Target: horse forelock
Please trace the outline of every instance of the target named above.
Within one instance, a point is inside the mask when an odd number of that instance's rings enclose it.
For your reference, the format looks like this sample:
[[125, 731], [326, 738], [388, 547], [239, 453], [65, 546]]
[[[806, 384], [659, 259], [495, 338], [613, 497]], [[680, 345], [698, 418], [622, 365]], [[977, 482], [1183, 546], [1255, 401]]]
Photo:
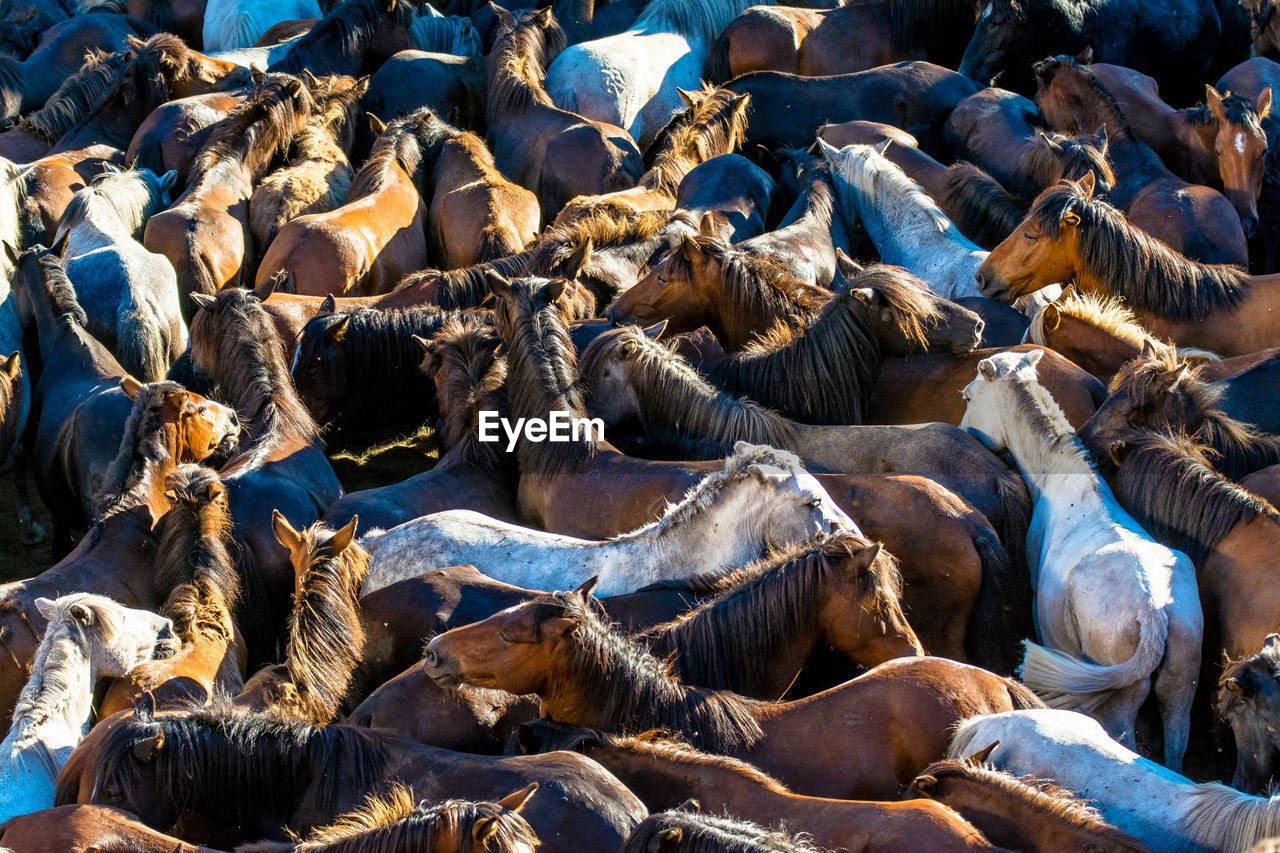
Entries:
[[1019, 161], [1018, 171], [1023, 172], [1039, 189], [1053, 186], [1062, 180], [1079, 180], [1090, 172], [1094, 173], [1096, 181], [1096, 193], [1101, 194], [1108, 193], [1117, 181], [1107, 156], [1097, 145], [1093, 137], [1086, 135], [1071, 136], [1063, 134], [1037, 131]]

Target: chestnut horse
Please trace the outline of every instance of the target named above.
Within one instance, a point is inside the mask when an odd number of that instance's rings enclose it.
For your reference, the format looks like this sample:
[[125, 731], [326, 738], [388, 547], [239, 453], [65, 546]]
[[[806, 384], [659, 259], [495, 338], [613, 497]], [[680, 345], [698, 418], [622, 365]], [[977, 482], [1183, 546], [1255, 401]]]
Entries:
[[1184, 347], [1197, 347], [1226, 356], [1242, 355], [1275, 346], [1280, 336], [1274, 315], [1271, 291], [1280, 287], [1280, 275], [1252, 276], [1232, 265], [1199, 263], [1183, 256], [1127, 220], [1122, 212], [1105, 200], [1094, 198], [1094, 182], [1088, 175], [1078, 183], [1065, 182], [1042, 193], [1019, 228], [994, 250], [976, 273], [984, 295], [1008, 302], [1056, 283], [1074, 281], [1081, 292], [1121, 297], [1149, 333]]
[[1048, 125], [1061, 132], [1079, 133], [1105, 126], [1108, 143], [1107, 152], [1117, 177], [1107, 199], [1125, 214], [1134, 225], [1184, 255], [1206, 263], [1247, 265], [1248, 255], [1244, 231], [1234, 207], [1222, 194], [1208, 187], [1190, 184], [1168, 169], [1154, 150], [1135, 134], [1128, 119], [1113, 95], [1084, 64], [1066, 55], [1038, 62], [1034, 67], [1037, 83], [1036, 101]]
[[173, 658], [138, 665], [112, 683], [99, 707], [100, 718], [131, 708], [142, 693], [159, 689], [172, 678], [194, 679], [211, 697], [217, 689], [235, 694], [242, 686], [243, 647], [239, 643], [230, 613], [239, 599], [240, 583], [231, 554], [231, 522], [225, 489], [214, 471], [197, 465], [182, 465], [165, 478], [166, 495], [174, 506], [157, 522], [156, 595], [165, 598], [159, 612], [170, 619], [183, 646]]
[[[1025, 687], [980, 669], [938, 658], [908, 658], [884, 663], [859, 678], [804, 700], [774, 703], [749, 700], [735, 694], [686, 686], [642, 645], [618, 636], [596, 611], [588, 583], [572, 593], [548, 593], [482, 621], [441, 634], [428, 643], [423, 664], [439, 684], [467, 683], [541, 697], [541, 716], [572, 724], [630, 735], [664, 727], [704, 750], [745, 759], [799, 793], [844, 799], [894, 799], [918, 772], [945, 752], [952, 725], [965, 717], [1009, 708], [1043, 707]], [[911, 707], [911, 715], [893, 716], [873, 713], [873, 708]]]
[[253, 94], [221, 122], [199, 154], [187, 189], [168, 209], [149, 218], [142, 241], [148, 250], [165, 255], [178, 273], [178, 284], [184, 319], [190, 322], [196, 308], [191, 301], [191, 293], [210, 295], [223, 288], [246, 284], [257, 258], [249, 223], [248, 206], [255, 184], [267, 174], [276, 156], [303, 128], [313, 108], [310, 92], [300, 79], [279, 73], [257, 80]]

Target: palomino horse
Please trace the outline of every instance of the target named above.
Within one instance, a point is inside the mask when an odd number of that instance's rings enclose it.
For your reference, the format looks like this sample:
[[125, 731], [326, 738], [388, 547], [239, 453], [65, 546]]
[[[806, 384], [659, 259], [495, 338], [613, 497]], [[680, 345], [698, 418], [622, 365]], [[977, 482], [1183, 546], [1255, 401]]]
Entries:
[[1265, 155], [1269, 143], [1260, 122], [1270, 113], [1273, 91], [1268, 87], [1252, 101], [1229, 92], [1224, 95], [1212, 86], [1206, 86], [1206, 105], [1177, 111], [1159, 98], [1157, 80], [1131, 69], [1100, 63], [1089, 64], [1090, 73], [1115, 97], [1121, 111], [1131, 124], [1134, 135], [1152, 148], [1171, 171], [1190, 183], [1210, 186], [1223, 192], [1240, 216], [1246, 237], [1252, 237], [1258, 223], [1257, 201], [1262, 189]]
[[1280, 337], [1272, 309], [1273, 289], [1280, 287], [1280, 276], [1252, 276], [1228, 264], [1204, 264], [1188, 259], [1128, 221], [1121, 211], [1104, 200], [1094, 198], [1094, 181], [1088, 176], [1077, 183], [1067, 181], [1044, 192], [1036, 201], [1023, 224], [990, 254], [976, 274], [984, 296], [1010, 301], [1056, 283], [1074, 281], [1081, 292], [1121, 297], [1149, 333], [1181, 346], [1202, 348], [1223, 356], [1242, 355], [1275, 346]]
[[547, 89], [554, 105], [599, 122], [624, 128], [642, 151], [646, 151], [673, 114], [681, 107], [678, 88], [695, 89], [701, 85], [702, 70], [712, 41], [721, 30], [753, 3], [747, 0], [659, 0], [646, 4], [643, 12], [625, 32], [573, 45], [552, 61], [547, 71]]
[[1215, 706], [1218, 716], [1229, 724], [1233, 731], [1237, 753], [1237, 763], [1231, 786], [1248, 793], [1260, 793], [1270, 788], [1277, 777], [1276, 752], [1273, 733], [1277, 711], [1272, 685], [1280, 662], [1280, 636], [1272, 632], [1264, 640], [1261, 650], [1247, 657], [1225, 662], [1219, 681]]
[[870, 844], [886, 853], [908, 853], [924, 845], [928, 850], [956, 853], [991, 849], [971, 825], [940, 805], [919, 799], [901, 803], [834, 800], [797, 795], [751, 765], [736, 759], [697, 752], [680, 742], [651, 736], [626, 737], [583, 729], [547, 720], [536, 720], [520, 725], [518, 743], [526, 754], [561, 749], [579, 751], [601, 764], [634, 791], [652, 812], [675, 807], [692, 798], [710, 813], [731, 813], [771, 827], [782, 825], [805, 832], [813, 842], [834, 849], [856, 850]]
[[[740, 442], [721, 470], [708, 475], [679, 502], [671, 506], [657, 521], [609, 540], [589, 541], [500, 522], [467, 510], [451, 510], [411, 521], [384, 533], [368, 534], [363, 541], [373, 555], [364, 593], [442, 565], [472, 564], [492, 578], [536, 589], [566, 589], [598, 575], [605, 595], [627, 592], [658, 581], [676, 580], [723, 566], [739, 567], [763, 555], [770, 548], [805, 541], [818, 534], [857, 528], [793, 454]], [[725, 535], [727, 519], [734, 519], [732, 533]], [[490, 543], [501, 540], [505, 543], [500, 553]]]
[[966, 414], [961, 424], [994, 451], [1010, 451], [1031, 491], [1034, 507], [1026, 551], [1036, 597], [1036, 627], [1044, 645], [1028, 641], [1020, 678], [1054, 704], [1095, 714], [1118, 736], [1133, 745], [1138, 710], [1152, 689], [1159, 702], [1164, 734], [1164, 763], [1175, 771], [1180, 766], [1189, 735], [1191, 708], [1204, 628], [1193, 565], [1186, 555], [1154, 542], [1120, 506], [1093, 467], [1089, 454], [1052, 398], [1037, 381], [1036, 369], [1042, 350], [1022, 354], [1000, 354], [980, 362], [976, 379], [965, 388]]
[[[980, 669], [944, 659], [911, 657], [890, 661], [851, 681], [806, 699], [775, 703], [755, 701], [730, 693], [686, 686], [641, 644], [618, 636], [593, 605], [588, 584], [572, 593], [548, 593], [477, 623], [440, 634], [427, 645], [423, 665], [438, 684], [466, 683], [541, 697], [541, 716], [576, 725], [630, 735], [664, 727], [706, 751], [743, 758], [799, 793], [840, 799], [894, 799], [911, 778], [944, 751], [952, 724], [968, 716], [1017, 707], [1043, 707], [1023, 686]], [[911, 715], [878, 715], [866, 711], [887, 702], [912, 709]]]
[[261, 838], [285, 841], [331, 822], [335, 816], [358, 807], [368, 794], [398, 781], [409, 786], [417, 797], [436, 803], [455, 797], [490, 803], [536, 781], [541, 793], [524, 804], [521, 814], [538, 835], [581, 850], [616, 850], [629, 830], [647, 813], [637, 798], [599, 766], [579, 755], [497, 757], [469, 755], [419, 744], [397, 735], [349, 726], [316, 726], [221, 708], [181, 714], [118, 715], [95, 726], [63, 770], [57, 789], [58, 803], [93, 802], [125, 809], [153, 828], [182, 834], [187, 840], [227, 848]]
[[54, 780], [74, 748], [88, 730], [91, 721], [94, 691], [99, 679], [122, 676], [139, 663], [172, 655], [178, 647], [170, 620], [145, 611], [126, 608], [102, 596], [80, 593], [56, 599], [37, 598], [34, 603], [48, 624], [31, 666], [31, 674], [18, 698], [9, 732], [0, 746], [0, 821], [54, 805]]
[[[553, 221], [563, 205], [580, 195], [596, 195], [634, 186], [644, 172], [641, 155], [625, 129], [556, 107], [544, 87], [544, 68], [564, 49], [565, 35], [548, 8], [526, 13], [518, 19], [502, 10], [502, 30], [489, 56], [487, 117], [495, 161], [502, 173], [539, 196], [544, 221]], [[697, 85], [696, 77], [687, 86]]]
[[959, 759], [981, 745], [998, 743], [986, 759], [999, 770], [1049, 780], [1088, 800], [1106, 821], [1155, 850], [1182, 853], [1207, 850], [1248, 851], [1257, 841], [1280, 834], [1280, 799], [1250, 796], [1215, 782], [1199, 784], [1138, 755], [1111, 739], [1095, 720], [1071, 711], [1042, 709], [998, 714], [961, 723], [948, 753]]
[[295, 575], [294, 605], [289, 620], [284, 664], [262, 668], [249, 679], [233, 705], [254, 712], [268, 711], [315, 725], [325, 725], [337, 717], [363, 649], [364, 636], [359, 617], [358, 595], [369, 564], [369, 554], [353, 540], [357, 521], [354, 517], [343, 527], [335, 531], [318, 522], [299, 532], [278, 512], [273, 512], [273, 529], [280, 544], [287, 550]]
[[170, 208], [151, 217], [146, 224], [143, 244], [150, 250], [166, 256], [177, 272], [183, 316], [189, 320], [195, 312], [191, 293], [212, 294], [222, 288], [245, 284], [257, 258], [249, 223], [248, 206], [255, 184], [268, 173], [276, 156], [303, 128], [312, 110], [311, 93], [299, 78], [277, 73], [258, 79], [253, 94], [220, 123], [198, 156], [188, 187]]
[[1107, 199], [1126, 214], [1132, 223], [1175, 250], [1204, 263], [1247, 265], [1248, 255], [1244, 231], [1234, 207], [1222, 194], [1208, 187], [1190, 184], [1168, 169], [1154, 150], [1135, 135], [1129, 121], [1115, 99], [1090, 70], [1072, 57], [1060, 56], [1036, 63], [1037, 92], [1035, 97], [1048, 125], [1062, 132], [1080, 133], [1105, 126], [1108, 155], [1117, 177]]
[[231, 522], [225, 489], [213, 470], [196, 465], [182, 465], [165, 479], [165, 490], [174, 506], [157, 522], [156, 594], [164, 599], [159, 612], [172, 620], [174, 631], [183, 646], [177, 654], [163, 661], [141, 664], [116, 680], [100, 702], [99, 713], [104, 718], [118, 711], [129, 710], [144, 692], [158, 692], [172, 679], [192, 679], [211, 697], [219, 687], [224, 692], [238, 692], [242, 684], [242, 652], [230, 613], [239, 600], [240, 581], [231, 552]]
[[147, 383], [164, 379], [170, 364], [188, 347], [187, 329], [180, 313], [177, 281], [173, 268], [166, 257], [148, 251], [140, 241], [144, 225], [153, 214], [167, 205], [176, 175], [172, 171], [160, 177], [145, 169], [118, 172], [111, 168], [77, 193], [60, 220], [56, 246], [63, 246], [64, 267], [88, 320], [87, 330], [114, 352], [127, 372]]

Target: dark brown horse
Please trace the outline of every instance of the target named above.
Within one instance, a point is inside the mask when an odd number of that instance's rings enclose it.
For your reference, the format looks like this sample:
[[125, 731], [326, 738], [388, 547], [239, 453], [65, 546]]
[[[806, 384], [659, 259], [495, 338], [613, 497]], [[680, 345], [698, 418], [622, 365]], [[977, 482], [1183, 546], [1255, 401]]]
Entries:
[[161, 174], [171, 171], [178, 172], [177, 186], [187, 186], [198, 154], [206, 145], [222, 121], [245, 100], [249, 90], [237, 91], [190, 97], [168, 102], [155, 110], [139, 124], [126, 150], [125, 161]]
[[[542, 717], [627, 735], [664, 727], [708, 751], [744, 758], [800, 793], [841, 798], [894, 798], [916, 774], [945, 751], [952, 724], [970, 715], [1020, 707], [1041, 707], [1041, 703], [1022, 686], [979, 669], [937, 658], [908, 658], [883, 664], [860, 678], [806, 699], [779, 703], [757, 702], [729, 693], [690, 687], [671, 676], [661, 662], [640, 645], [620, 637], [601, 619], [590, 599], [589, 584], [571, 593], [549, 593], [476, 624], [442, 633], [428, 644], [423, 666], [443, 684], [466, 682], [520, 694], [537, 693], [542, 701]], [[910, 715], [890, 716], [874, 713], [885, 704], [913, 708]]]
[[410, 32], [416, 7], [412, 0], [345, 0], [340, 3], [332, 4], [324, 18], [294, 42], [285, 56], [270, 67], [268, 71], [299, 74], [305, 69], [318, 76], [337, 74], [357, 77], [373, 73], [381, 63], [397, 52], [412, 47]]
[[1275, 733], [1277, 710], [1275, 683], [1280, 667], [1280, 635], [1272, 633], [1267, 635], [1260, 650], [1247, 657], [1225, 662], [1219, 682], [1215, 705], [1218, 716], [1229, 724], [1233, 731], [1237, 753], [1237, 763], [1232, 786], [1249, 793], [1261, 794], [1271, 786], [1280, 773], [1277, 763], [1280, 752]]
[[131, 60], [131, 51], [120, 50], [113, 53], [97, 52], [87, 55], [78, 71], [67, 78], [41, 107], [20, 118], [0, 135], [0, 155], [17, 163], [29, 163], [47, 154], [54, 143], [111, 95], [113, 83]]

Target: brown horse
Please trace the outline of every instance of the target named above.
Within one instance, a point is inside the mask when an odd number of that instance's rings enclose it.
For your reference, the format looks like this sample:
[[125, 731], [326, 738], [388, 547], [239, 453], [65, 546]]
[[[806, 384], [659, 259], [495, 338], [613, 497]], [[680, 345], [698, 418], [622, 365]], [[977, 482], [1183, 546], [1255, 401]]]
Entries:
[[291, 44], [287, 54], [267, 69], [272, 72], [282, 72], [297, 75], [305, 69], [321, 76], [335, 74], [356, 77], [372, 74], [386, 60], [396, 53], [414, 47], [410, 31], [418, 6], [411, 0], [345, 0], [341, 3], [327, 4], [329, 10], [322, 19]]
[[1159, 98], [1157, 80], [1139, 72], [1120, 66], [1092, 62], [1088, 69], [1115, 99], [1136, 137], [1151, 147], [1170, 170], [1189, 183], [1209, 186], [1222, 191], [1238, 213], [1246, 237], [1252, 237], [1258, 223], [1257, 202], [1262, 188], [1267, 139], [1260, 122], [1269, 114], [1273, 95], [1269, 86], [1253, 101], [1227, 92], [1223, 96], [1212, 86], [1206, 86], [1206, 105], [1176, 110]]
[[425, 746], [388, 733], [346, 726], [315, 726], [222, 708], [185, 713], [117, 715], [93, 728], [68, 762], [58, 780], [57, 803], [92, 802], [126, 809], [147, 825], [189, 841], [228, 847], [254, 839], [286, 840], [332, 822], [338, 815], [358, 807], [366, 796], [397, 781], [410, 787], [417, 798], [437, 803], [453, 797], [492, 803], [535, 781], [541, 791], [520, 812], [536, 834], [568, 849], [616, 850], [627, 833], [646, 813], [642, 805], [625, 787], [597, 765], [578, 755], [496, 757], [471, 755]]
[[599, 196], [573, 198], [560, 212], [555, 221], [555, 225], [563, 225], [594, 213], [603, 212], [620, 217], [632, 212], [670, 209], [675, 207], [679, 184], [692, 168], [714, 157], [736, 151], [746, 132], [746, 110], [750, 96], [739, 95], [705, 84], [702, 89], [694, 91], [676, 90], [687, 107], [675, 116], [653, 141], [646, 157], [647, 169], [634, 187]]
[[1005, 848], [1033, 853], [1073, 853], [1084, 850], [1100, 853], [1151, 853], [1143, 843], [1111, 826], [1083, 800], [1043, 780], [1023, 779], [983, 766], [984, 750], [963, 761], [944, 760], [930, 766], [912, 782], [906, 794], [936, 800], [970, 821], [993, 843]]
[[251, 677], [234, 701], [235, 707], [255, 712], [268, 711], [315, 725], [324, 725], [336, 719], [348, 690], [353, 670], [361, 657], [364, 639], [357, 599], [368, 565], [368, 553], [354, 541], [356, 518], [337, 531], [318, 522], [299, 532], [278, 512], [273, 512], [272, 525], [279, 543], [287, 549], [295, 576], [294, 604], [287, 627], [288, 635], [284, 664], [262, 668]]
[[635, 792], [652, 812], [674, 808], [692, 798], [711, 814], [727, 813], [773, 828], [783, 824], [791, 831], [802, 831], [824, 848], [908, 853], [912, 851], [976, 851], [993, 849], [973, 826], [947, 808], [926, 800], [879, 803], [829, 799], [797, 795], [758, 769], [738, 759], [698, 752], [679, 741], [665, 740], [657, 736], [625, 737], [578, 728], [545, 719], [520, 725], [518, 743], [525, 754], [564, 749], [580, 752], [601, 764]]
[[31, 853], [98, 853], [107, 845], [120, 845], [114, 849], [126, 849], [133, 853], [220, 853], [209, 848], [195, 846], [150, 828], [125, 811], [97, 805], [67, 805], [46, 809], [13, 818], [0, 825], [0, 844], [9, 849]]
[[304, 527], [317, 519], [324, 509], [343, 493], [323, 450], [318, 428], [293, 390], [282, 350], [259, 299], [248, 291], [232, 288], [213, 297], [197, 293], [193, 298], [200, 309], [191, 325], [192, 362], [197, 371], [211, 378], [219, 392], [237, 411], [245, 427], [236, 454], [219, 472], [227, 489], [240, 553], [237, 563], [244, 584], [245, 602], [239, 615], [250, 653], [251, 665], [270, 655], [271, 635], [287, 610], [285, 602], [294, 586], [294, 574], [270, 527], [270, 511], [277, 508], [296, 528]]
[[139, 124], [126, 150], [125, 161], [161, 174], [171, 171], [177, 172], [177, 186], [187, 187], [198, 156], [222, 121], [246, 99], [249, 90], [243, 90], [191, 97], [168, 102], [155, 110]]
[[93, 109], [110, 93], [110, 84], [129, 61], [128, 52], [121, 50], [111, 53], [98, 51], [86, 55], [79, 69], [65, 80], [41, 107], [18, 119], [16, 123], [0, 133], [0, 155], [16, 163], [30, 163], [47, 154], [54, 143]]
[[959, 45], [972, 32], [980, 4], [970, 0], [950, 0], [940, 3], [924, 3], [911, 0], [861, 0], [828, 10], [784, 6], [752, 7], [723, 29], [712, 45], [704, 72], [706, 78], [719, 83], [753, 71], [771, 70], [809, 76], [822, 76], [861, 71], [906, 60], [924, 59], [955, 67], [964, 49]]
[[1197, 347], [1226, 356], [1244, 355], [1274, 346], [1280, 339], [1271, 307], [1275, 298], [1271, 291], [1280, 288], [1280, 275], [1252, 276], [1229, 264], [1205, 264], [1190, 260], [1127, 220], [1120, 210], [1104, 200], [1093, 198], [1094, 182], [1088, 176], [1078, 183], [1065, 182], [1042, 193], [1019, 228], [990, 254], [976, 273], [984, 295], [1009, 302], [1054, 283], [1074, 281], [1080, 292], [1120, 296], [1150, 333], [1184, 347]]
[[[803, 700], [777, 703], [757, 702], [729, 693], [690, 687], [675, 679], [644, 646], [619, 637], [597, 613], [589, 592], [593, 580], [575, 592], [547, 594], [478, 623], [441, 634], [428, 643], [423, 664], [434, 679], [443, 684], [465, 682], [521, 694], [537, 693], [542, 701], [542, 717], [628, 735], [665, 727], [707, 751], [744, 758], [801, 794], [839, 798], [895, 798], [916, 774], [945, 751], [952, 725], [967, 716], [1021, 707], [1043, 707], [1024, 687], [983, 670], [938, 658], [910, 658], [888, 662], [853, 681]], [[880, 715], [875, 708], [910, 707], [910, 716]]]
[[498, 443], [481, 441], [477, 430], [481, 411], [506, 412], [506, 360], [497, 353], [501, 341], [488, 323], [464, 316], [447, 320], [431, 340], [422, 342], [427, 351], [421, 369], [434, 384], [440, 413], [439, 440], [445, 450], [433, 468], [395, 484], [347, 494], [328, 508], [325, 518], [343, 519], [359, 515], [362, 533], [372, 528], [388, 529], [413, 518], [448, 509], [469, 509], [506, 521], [516, 521], [514, 460]]
[[520, 185], [535, 192], [540, 200], [544, 221], [553, 221], [564, 205], [579, 195], [597, 195], [634, 186], [644, 173], [641, 155], [625, 129], [556, 108], [544, 88], [545, 69], [566, 45], [564, 31], [554, 20], [550, 7], [525, 13], [519, 19], [500, 9], [501, 29], [489, 57], [487, 121], [497, 167]]
[[1117, 177], [1107, 199], [1125, 214], [1134, 225], [1183, 255], [1207, 263], [1247, 265], [1248, 255], [1244, 231], [1231, 203], [1220, 193], [1208, 187], [1190, 184], [1168, 169], [1154, 150], [1136, 135], [1126, 115], [1112, 93], [1080, 61], [1063, 55], [1037, 63], [1034, 67], [1037, 83], [1036, 101], [1048, 125], [1061, 132], [1078, 133], [1105, 126], [1108, 143], [1107, 151]]
[[157, 523], [156, 594], [165, 598], [159, 613], [171, 619], [183, 646], [173, 658], [141, 664], [112, 683], [98, 710], [101, 718], [132, 707], [143, 692], [157, 690], [172, 678], [191, 678], [212, 697], [217, 689], [236, 694], [242, 687], [243, 646], [239, 646], [230, 611], [239, 599], [240, 583], [231, 554], [231, 521], [224, 487], [214, 471], [195, 465], [182, 465], [165, 479], [165, 489], [172, 506]]
[[329, 211], [341, 205], [346, 199], [353, 173], [347, 154], [353, 143], [360, 99], [368, 88], [369, 79], [332, 76], [320, 81], [304, 71], [304, 78], [313, 92], [317, 107], [293, 142], [294, 152], [290, 164], [266, 176], [254, 189], [249, 205], [250, 227], [259, 253], [265, 254], [275, 237], [286, 223], [302, 215]]
[[167, 256], [177, 272], [183, 316], [190, 322], [195, 310], [190, 294], [212, 294], [221, 289], [246, 284], [257, 258], [247, 211], [255, 184], [268, 173], [276, 155], [302, 130], [312, 110], [311, 93], [299, 78], [278, 74], [259, 78], [252, 95], [220, 123], [198, 156], [188, 188], [168, 209], [152, 216], [147, 223], [143, 241], [148, 250]]
[[1267, 635], [1260, 650], [1247, 657], [1225, 662], [1219, 682], [1215, 705], [1218, 716], [1232, 727], [1236, 745], [1237, 763], [1232, 786], [1247, 793], [1261, 794], [1272, 786], [1280, 771], [1277, 767], [1277, 744], [1275, 729], [1277, 711], [1274, 688], [1276, 673], [1280, 664], [1280, 635], [1272, 633]]

